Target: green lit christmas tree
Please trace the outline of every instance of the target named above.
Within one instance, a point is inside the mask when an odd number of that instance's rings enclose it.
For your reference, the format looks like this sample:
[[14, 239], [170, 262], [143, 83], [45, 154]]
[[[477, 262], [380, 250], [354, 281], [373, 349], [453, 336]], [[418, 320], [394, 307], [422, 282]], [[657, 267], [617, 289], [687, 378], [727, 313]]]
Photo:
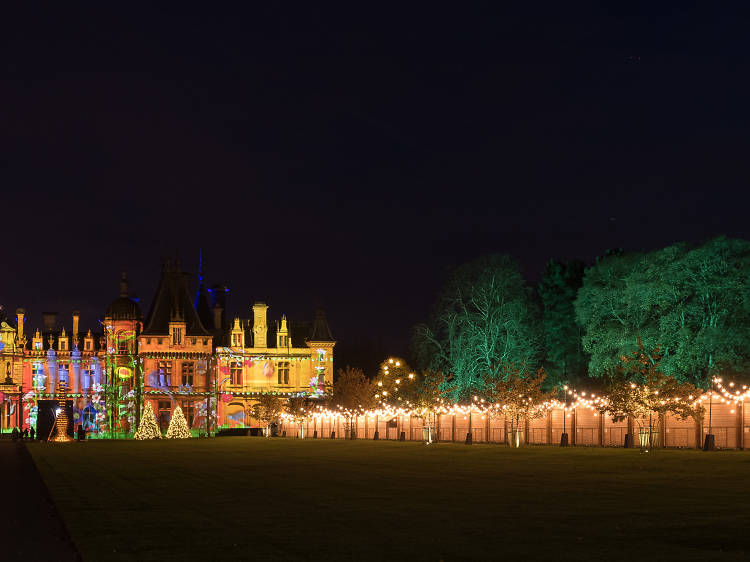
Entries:
[[181, 407], [177, 406], [173, 412], [166, 435], [166, 438], [171, 439], [182, 439], [191, 437], [185, 416], [182, 411]]
[[139, 440], [156, 439], [161, 438], [161, 434], [156, 422], [155, 417], [150, 402], [146, 402], [141, 420], [138, 428], [133, 438]]

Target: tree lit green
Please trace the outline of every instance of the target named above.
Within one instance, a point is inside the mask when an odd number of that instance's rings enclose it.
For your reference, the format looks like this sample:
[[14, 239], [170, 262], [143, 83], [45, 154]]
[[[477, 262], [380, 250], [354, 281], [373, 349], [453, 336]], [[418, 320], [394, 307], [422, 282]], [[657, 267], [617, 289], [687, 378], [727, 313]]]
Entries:
[[504, 379], [509, 373], [519, 369], [535, 369], [542, 357], [542, 341], [538, 309], [515, 261], [506, 255], [492, 255], [479, 258], [455, 269], [439, 295], [431, 321], [416, 328], [415, 347], [423, 366], [445, 374], [451, 389], [450, 398], [465, 401], [482, 388], [484, 379]]
[[582, 341], [584, 350], [590, 354], [589, 373], [592, 377], [615, 374], [622, 356], [630, 356], [637, 351], [639, 338], [647, 350], [658, 348], [662, 352], [661, 367], [664, 373], [705, 388], [712, 375], [718, 373], [734, 374], [747, 372], [750, 365], [750, 242], [720, 237], [694, 248], [679, 244], [648, 253], [605, 257], [587, 270], [575, 304], [576, 317], [584, 332]]
[[587, 366], [587, 358], [583, 352], [581, 341], [581, 329], [575, 318], [574, 303], [583, 279], [584, 265], [581, 261], [565, 262], [550, 260], [546, 266], [544, 275], [538, 286], [538, 290], [543, 310], [543, 331], [544, 335], [546, 384], [550, 386], [580, 382], [585, 375]]

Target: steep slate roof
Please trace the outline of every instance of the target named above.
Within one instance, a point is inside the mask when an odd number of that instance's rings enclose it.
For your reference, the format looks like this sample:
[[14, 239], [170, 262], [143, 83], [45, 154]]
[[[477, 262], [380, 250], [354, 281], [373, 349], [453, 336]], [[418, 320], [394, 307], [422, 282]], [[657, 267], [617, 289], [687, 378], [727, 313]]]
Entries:
[[202, 323], [193, 304], [188, 286], [190, 275], [180, 270], [179, 263], [175, 266], [171, 266], [169, 262], [165, 262], [157, 291], [148, 314], [143, 333], [145, 335], [165, 335], [169, 333], [169, 324], [174, 315], [178, 314], [186, 323], [186, 336], [209, 336], [210, 334]]
[[307, 341], [324, 342], [335, 341], [332, 335], [326, 319], [325, 312], [321, 309], [317, 309], [315, 312], [315, 317], [310, 335]]

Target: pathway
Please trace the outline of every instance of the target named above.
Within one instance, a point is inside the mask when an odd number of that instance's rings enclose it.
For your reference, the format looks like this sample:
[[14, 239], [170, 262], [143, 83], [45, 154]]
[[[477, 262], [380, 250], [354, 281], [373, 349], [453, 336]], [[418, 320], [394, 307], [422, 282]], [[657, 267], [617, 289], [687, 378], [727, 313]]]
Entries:
[[30, 560], [64, 562], [81, 560], [68, 534], [33, 461], [24, 444], [2, 439], [0, 443], [0, 494], [3, 518], [2, 524], [3, 530], [0, 549], [0, 560]]

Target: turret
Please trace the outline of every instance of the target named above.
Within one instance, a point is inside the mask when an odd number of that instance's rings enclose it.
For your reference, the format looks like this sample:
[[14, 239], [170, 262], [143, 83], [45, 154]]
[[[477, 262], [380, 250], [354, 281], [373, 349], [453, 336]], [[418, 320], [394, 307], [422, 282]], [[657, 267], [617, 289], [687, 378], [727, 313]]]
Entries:
[[292, 343], [289, 334], [286, 315], [282, 315], [280, 328], [277, 331], [277, 348], [281, 348], [292, 347]]
[[230, 336], [231, 347], [245, 348], [244, 333], [244, 329], [242, 329], [241, 324], [239, 318], [235, 318], [233, 322], [233, 326], [231, 331]]
[[69, 344], [68, 337], [65, 330], [64, 325], [58, 338], [58, 351], [69, 351]]

